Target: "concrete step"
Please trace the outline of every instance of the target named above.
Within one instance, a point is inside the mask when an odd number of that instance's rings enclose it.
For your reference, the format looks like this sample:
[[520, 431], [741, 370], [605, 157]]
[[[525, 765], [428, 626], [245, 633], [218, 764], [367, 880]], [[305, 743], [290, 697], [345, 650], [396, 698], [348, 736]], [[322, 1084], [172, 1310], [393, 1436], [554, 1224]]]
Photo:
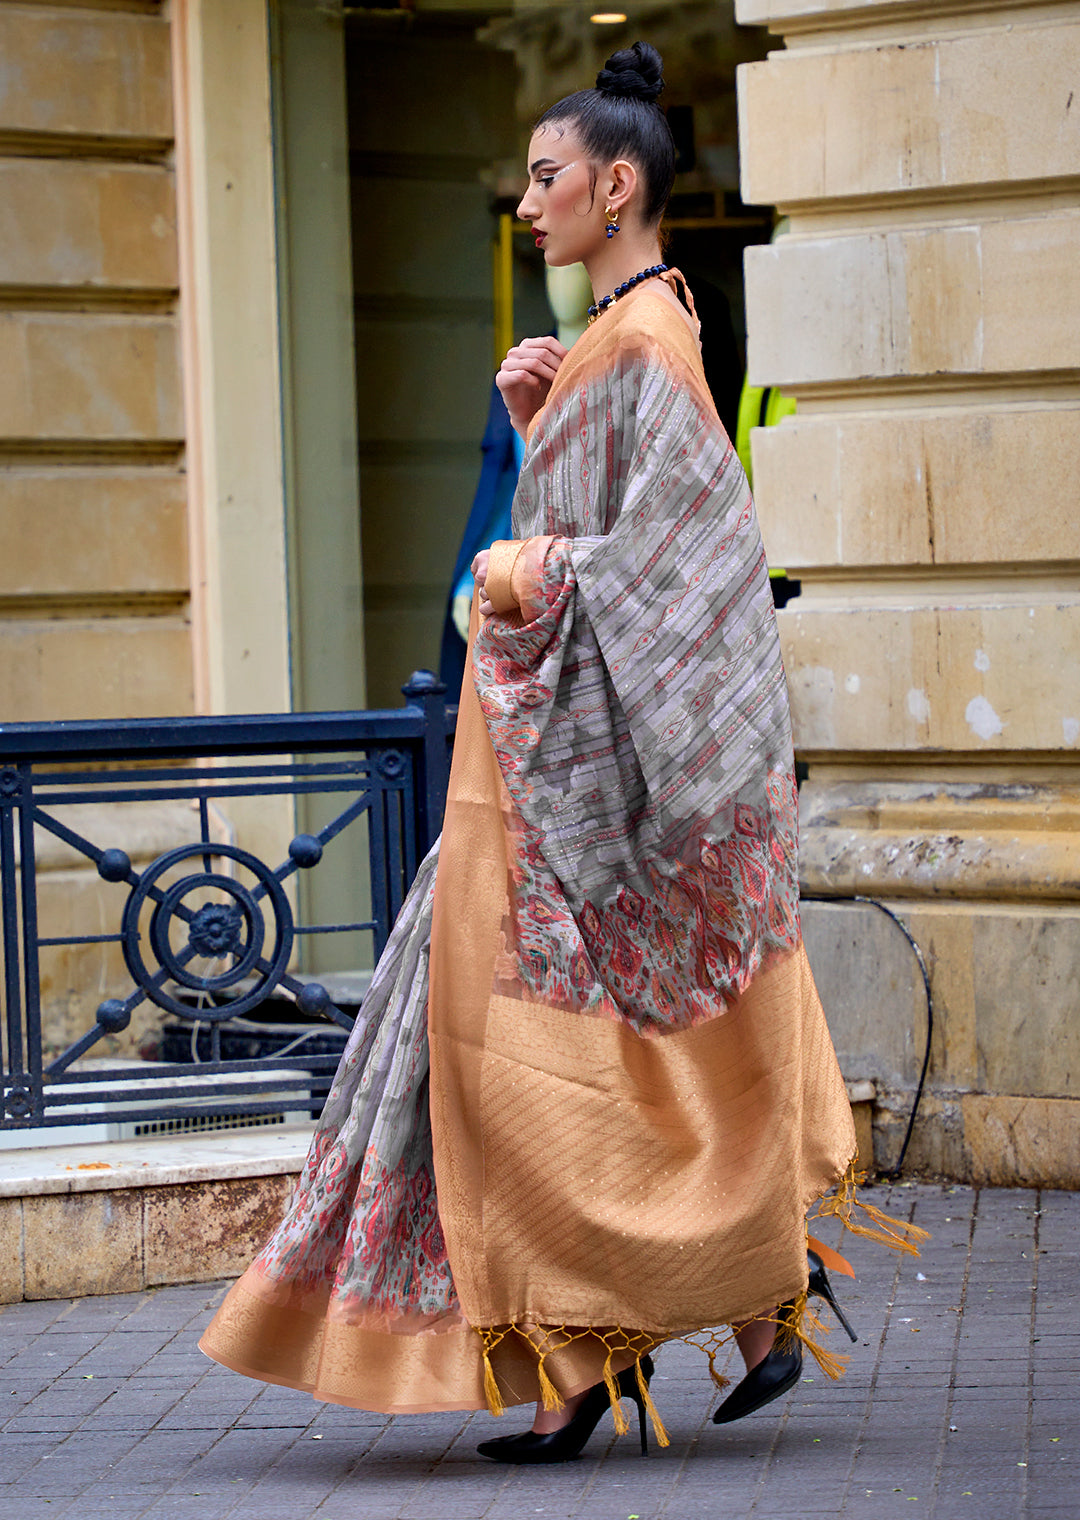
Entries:
[[306, 1123], [273, 1130], [246, 1130], [180, 1138], [30, 1148], [0, 1152], [0, 1303], [126, 1292], [159, 1285], [207, 1281], [240, 1274], [277, 1223], [305, 1159], [314, 1125]]

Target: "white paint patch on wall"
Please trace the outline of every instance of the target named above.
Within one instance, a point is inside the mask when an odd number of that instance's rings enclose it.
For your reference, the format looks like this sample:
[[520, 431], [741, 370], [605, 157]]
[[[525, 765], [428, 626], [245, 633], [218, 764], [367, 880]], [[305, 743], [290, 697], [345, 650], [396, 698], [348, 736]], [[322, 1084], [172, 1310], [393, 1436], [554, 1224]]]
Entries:
[[859, 693], [861, 686], [860, 678], [857, 674], [853, 673], [846, 676], [844, 685], [846, 692], [853, 695]]
[[981, 649], [977, 649], [974, 658], [974, 664], [976, 671], [985, 672], [990, 669], [990, 658], [986, 651]]
[[925, 723], [929, 721], [930, 713], [930, 703], [923, 689], [913, 688], [908, 691], [906, 700], [908, 713], [916, 722]]
[[1063, 734], [1065, 745], [1075, 746], [1080, 738], [1080, 719], [1068, 717], [1062, 720]]
[[1003, 732], [1004, 725], [987, 699], [981, 695], [970, 700], [965, 710], [965, 718], [969, 726], [977, 736], [984, 741], [989, 740]]

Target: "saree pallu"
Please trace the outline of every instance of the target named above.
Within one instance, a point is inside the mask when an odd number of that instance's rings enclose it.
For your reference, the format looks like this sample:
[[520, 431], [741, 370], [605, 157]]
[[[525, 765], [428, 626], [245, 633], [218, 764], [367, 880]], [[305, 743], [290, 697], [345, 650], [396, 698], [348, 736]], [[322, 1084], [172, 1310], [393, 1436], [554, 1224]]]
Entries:
[[[494, 546], [486, 588], [498, 614], [473, 627], [442, 840], [422, 866], [379, 963], [283, 1223], [230, 1293], [199, 1344], [212, 1358], [249, 1375], [306, 1389], [324, 1399], [392, 1413], [557, 1400], [607, 1378], [672, 1336], [696, 1340], [712, 1355], [728, 1326], [789, 1301], [806, 1302], [806, 1210], [847, 1174], [855, 1149], [850, 1107], [801, 942], [798, 913], [796, 796], [786, 690], [765, 557], [745, 476], [712, 406], [691, 329], [666, 298], [641, 288], [619, 302], [571, 350], [531, 431], [514, 507], [514, 541]], [[850, 1217], [851, 1187], [825, 1206]]]

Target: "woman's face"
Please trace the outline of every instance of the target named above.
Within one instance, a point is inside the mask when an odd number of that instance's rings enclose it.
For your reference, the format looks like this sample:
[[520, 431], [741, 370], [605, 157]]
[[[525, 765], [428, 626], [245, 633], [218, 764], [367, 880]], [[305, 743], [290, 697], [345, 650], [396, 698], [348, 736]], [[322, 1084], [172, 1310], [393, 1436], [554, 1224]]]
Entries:
[[547, 265], [561, 267], [585, 260], [605, 236], [606, 217], [602, 200], [594, 194], [594, 178], [589, 160], [575, 134], [569, 128], [557, 132], [549, 127], [533, 133], [528, 152], [529, 186], [517, 209], [517, 217], [532, 224], [538, 247], [542, 247]]

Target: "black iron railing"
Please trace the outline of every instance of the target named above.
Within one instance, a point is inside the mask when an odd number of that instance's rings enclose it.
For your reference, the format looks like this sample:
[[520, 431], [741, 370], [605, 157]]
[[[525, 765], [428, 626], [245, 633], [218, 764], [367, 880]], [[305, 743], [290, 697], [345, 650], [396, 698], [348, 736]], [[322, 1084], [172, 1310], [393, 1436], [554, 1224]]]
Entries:
[[[349, 1029], [353, 1020], [321, 981], [304, 973], [318, 936], [346, 935], [366, 942], [369, 966], [378, 958], [417, 867], [442, 827], [453, 720], [442, 686], [430, 672], [418, 672], [404, 689], [403, 709], [367, 712], [8, 725], [0, 730], [0, 913], [3, 1002], [2, 1131], [105, 1124], [144, 1134], [319, 1110], [339, 1056], [302, 1037], [268, 1058], [223, 1059], [222, 1034], [271, 999], [286, 999], [316, 1030]], [[85, 1014], [86, 1030], [57, 1050], [43, 1040], [41, 953], [96, 945], [120, 947], [124, 984]], [[45, 846], [72, 865], [97, 868], [110, 920], [99, 935], [53, 933], [41, 922], [38, 853]], [[191, 1029], [194, 1063], [87, 1059], [99, 1042], [128, 1028], [134, 1010], [147, 1001]], [[149, 859], [134, 860], [124, 809], [139, 804], [185, 804], [191, 835]], [[329, 919], [302, 923], [302, 904], [319, 901], [318, 892], [302, 891], [350, 835], [368, 860]], [[261, 859], [230, 826], [231, 812], [260, 806], [280, 821], [280, 856]]]

